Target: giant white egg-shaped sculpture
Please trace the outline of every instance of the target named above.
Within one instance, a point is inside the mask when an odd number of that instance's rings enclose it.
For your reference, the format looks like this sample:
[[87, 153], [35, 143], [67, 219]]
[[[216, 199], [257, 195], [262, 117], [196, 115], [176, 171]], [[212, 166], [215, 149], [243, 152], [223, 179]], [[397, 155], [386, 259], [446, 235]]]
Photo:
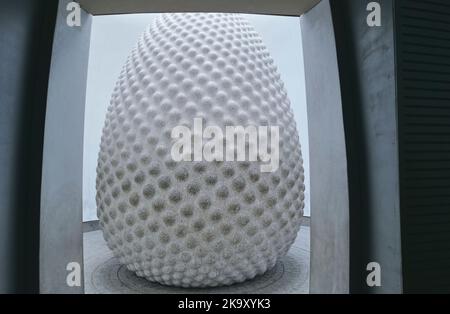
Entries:
[[[295, 239], [300, 226], [304, 204], [304, 178], [299, 138], [287, 95], [274, 63], [260, 37], [244, 17], [238, 14], [192, 13], [161, 14], [144, 33], [131, 53], [119, 77], [108, 108], [101, 141], [97, 172], [97, 201], [98, 215], [105, 240], [116, 257], [130, 270], [150, 281], [168, 285], [187, 287], [203, 287], [234, 284], [252, 278], [269, 270], [288, 250]], [[279, 165], [274, 172], [261, 172], [262, 161], [175, 161], [171, 153], [174, 142], [172, 131], [177, 125], [192, 127], [195, 119], [201, 118], [205, 126], [279, 126]]]

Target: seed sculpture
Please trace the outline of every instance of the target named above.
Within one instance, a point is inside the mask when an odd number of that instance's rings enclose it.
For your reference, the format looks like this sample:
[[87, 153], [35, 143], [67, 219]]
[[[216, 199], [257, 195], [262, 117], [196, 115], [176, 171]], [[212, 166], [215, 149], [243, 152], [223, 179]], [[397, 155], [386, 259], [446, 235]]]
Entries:
[[[97, 171], [97, 212], [107, 245], [118, 259], [130, 270], [152, 282], [183, 287], [207, 287], [232, 284], [250, 279], [271, 269], [280, 257], [285, 255], [296, 237], [303, 213], [304, 201], [304, 177], [299, 139], [288, 97], [276, 68], [260, 37], [244, 18], [237, 14], [178, 13], [160, 15], [144, 33], [131, 53], [119, 77], [108, 108], [100, 148]], [[262, 161], [174, 161], [170, 152], [174, 143], [172, 128], [181, 125], [192, 127], [195, 118], [201, 118], [205, 125], [225, 126], [279, 126], [279, 166], [272, 172], [261, 172]]]

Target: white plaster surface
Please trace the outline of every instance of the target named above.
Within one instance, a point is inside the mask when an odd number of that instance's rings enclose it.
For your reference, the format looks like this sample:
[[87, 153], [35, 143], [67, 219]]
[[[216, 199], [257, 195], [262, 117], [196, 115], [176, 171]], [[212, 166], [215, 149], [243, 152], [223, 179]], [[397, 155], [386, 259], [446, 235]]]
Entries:
[[[296, 238], [304, 208], [304, 175], [298, 134], [287, 94], [270, 54], [253, 28], [240, 14], [194, 14], [165, 14], [156, 19], [143, 35], [129, 57], [119, 77], [108, 108], [102, 138], [97, 171], [97, 199], [98, 215], [107, 245], [128, 269], [152, 282], [183, 287], [212, 287], [242, 282], [260, 275], [273, 268], [278, 260], [285, 255]], [[260, 172], [260, 162], [174, 162], [170, 153], [174, 140], [170, 139], [173, 126], [184, 125], [191, 127], [195, 117], [203, 117], [205, 126], [254, 125], [271, 125], [280, 127], [280, 167], [273, 173]]]

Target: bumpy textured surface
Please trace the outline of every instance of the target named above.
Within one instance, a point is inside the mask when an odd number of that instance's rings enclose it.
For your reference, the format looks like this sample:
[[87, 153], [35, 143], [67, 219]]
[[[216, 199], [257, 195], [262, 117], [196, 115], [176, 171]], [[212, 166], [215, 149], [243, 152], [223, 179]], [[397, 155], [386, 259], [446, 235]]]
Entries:
[[[289, 101], [277, 70], [259, 36], [242, 16], [234, 14], [190, 14], [162, 14], [146, 31], [131, 54], [117, 82], [106, 117], [101, 143], [97, 172], [97, 195], [98, 215], [106, 242], [115, 255], [129, 269], [153, 282], [184, 287], [201, 287], [226, 285], [250, 279], [269, 270], [281, 256], [285, 255], [297, 236], [303, 211], [304, 179], [299, 139]], [[248, 125], [278, 125], [280, 129], [280, 167], [273, 173], [261, 173], [259, 162], [173, 162], [170, 152], [173, 142], [171, 135], [172, 128], [178, 125], [192, 126], [194, 117], [203, 117], [205, 126]]]

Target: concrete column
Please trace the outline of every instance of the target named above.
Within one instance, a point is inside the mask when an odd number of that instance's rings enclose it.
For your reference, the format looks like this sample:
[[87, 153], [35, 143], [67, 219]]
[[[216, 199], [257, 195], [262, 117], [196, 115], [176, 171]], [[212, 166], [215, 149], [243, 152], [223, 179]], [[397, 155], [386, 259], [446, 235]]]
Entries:
[[[402, 288], [401, 240], [400, 225], [398, 145], [395, 53], [393, 15], [393, 0], [379, 0], [381, 11], [381, 27], [368, 27], [367, 20], [368, 12], [367, 7], [368, 1], [340, 0], [332, 0], [331, 5], [334, 24], [338, 58], [347, 147], [350, 200], [350, 292], [355, 293], [400, 293]], [[378, 263], [381, 268], [381, 287], [369, 287], [366, 281], [368, 273], [367, 265], [372, 262]]]
[[339, 76], [333, 25], [329, 0], [322, 0], [318, 5], [301, 17], [306, 83], [310, 153], [311, 199], [311, 236], [310, 293], [349, 293], [349, 206], [347, 172], [347, 161]]
[[83, 279], [80, 287], [70, 287], [65, 283], [68, 272], [66, 268], [68, 263], [75, 262], [81, 266], [81, 275], [83, 274], [82, 235], [82, 170], [83, 148], [84, 112], [89, 46], [91, 26], [91, 16], [82, 10], [81, 27], [69, 27], [66, 22], [67, 13], [66, 6], [69, 0], [60, 0], [59, 4], [53, 48], [47, 103], [47, 111], [45, 125], [41, 202], [40, 237], [40, 293], [83, 293]]

